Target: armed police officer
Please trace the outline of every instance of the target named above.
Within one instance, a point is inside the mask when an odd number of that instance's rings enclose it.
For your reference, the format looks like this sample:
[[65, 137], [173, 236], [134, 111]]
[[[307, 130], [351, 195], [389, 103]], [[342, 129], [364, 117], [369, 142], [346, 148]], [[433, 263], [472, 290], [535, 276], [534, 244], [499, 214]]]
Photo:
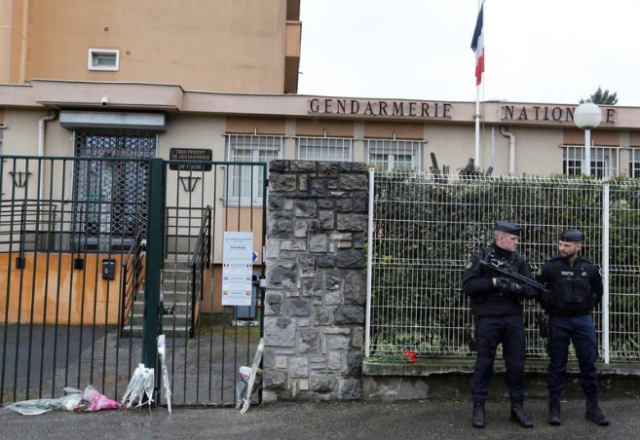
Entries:
[[587, 399], [586, 412], [586, 419], [600, 425], [606, 426], [610, 423], [598, 406], [598, 375], [595, 363], [597, 356], [597, 342], [592, 313], [595, 306], [601, 301], [603, 290], [602, 278], [599, 269], [588, 259], [580, 255], [583, 233], [577, 229], [568, 229], [561, 234], [559, 241], [559, 254], [546, 262], [537, 273], [538, 282], [547, 284], [551, 293], [540, 295], [541, 306], [549, 313], [548, 349], [550, 360], [548, 372], [549, 412], [548, 424], [561, 425], [561, 406], [560, 399], [564, 386], [569, 344], [573, 342], [580, 369], [580, 383]]
[[[526, 352], [526, 345], [523, 315], [523, 299], [531, 299], [536, 297], [536, 291], [525, 283], [515, 281], [505, 277], [491, 267], [495, 266], [520, 275], [525, 280], [533, 280], [533, 275], [527, 262], [516, 251], [521, 229], [518, 225], [505, 221], [495, 221], [495, 242], [488, 248], [482, 250], [473, 256], [467, 265], [462, 284], [463, 292], [470, 297], [471, 312], [477, 316], [475, 339], [477, 356], [471, 384], [471, 390], [473, 406], [472, 423], [474, 427], [481, 428], [485, 427], [485, 403], [490, 387], [497, 347], [501, 343], [506, 369], [506, 380], [511, 402], [511, 419], [524, 427], [533, 428], [533, 421], [523, 408], [525, 393], [524, 371]], [[491, 265], [481, 264], [491, 260]]]

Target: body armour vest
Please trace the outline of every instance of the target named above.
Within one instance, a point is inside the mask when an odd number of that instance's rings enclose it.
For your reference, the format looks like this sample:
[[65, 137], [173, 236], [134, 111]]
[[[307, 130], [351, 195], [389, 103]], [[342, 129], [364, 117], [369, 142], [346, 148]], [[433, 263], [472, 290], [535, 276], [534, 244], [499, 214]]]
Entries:
[[549, 262], [550, 266], [550, 283], [551, 293], [547, 299], [548, 310], [551, 314], [566, 315], [583, 314], [590, 313], [594, 308], [596, 301], [596, 295], [592, 292], [590, 280], [592, 271], [597, 269], [590, 261], [585, 258], [578, 258], [571, 267], [567, 260], [560, 257], [556, 257]]
[[[507, 316], [523, 313], [523, 307], [521, 298], [513, 294], [499, 292], [497, 288], [493, 288], [490, 293], [483, 295], [472, 297], [470, 301], [470, 307], [473, 313], [478, 316]], [[479, 259], [497, 259], [505, 269], [519, 273], [519, 266], [525, 263], [521, 256], [515, 253], [502, 253], [502, 256], [492, 248], [486, 248], [476, 254], [474, 258]], [[482, 277], [490, 280], [491, 278], [500, 276], [485, 267], [476, 269], [481, 272]]]

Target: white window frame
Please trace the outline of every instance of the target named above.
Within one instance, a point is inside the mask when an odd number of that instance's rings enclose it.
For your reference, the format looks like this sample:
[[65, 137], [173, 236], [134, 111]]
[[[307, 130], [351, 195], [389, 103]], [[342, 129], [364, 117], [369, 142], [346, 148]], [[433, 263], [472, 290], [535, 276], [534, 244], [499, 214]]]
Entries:
[[[90, 48], [88, 54], [88, 70], [95, 71], [119, 71], [119, 50], [111, 49]], [[96, 58], [105, 55], [115, 55], [115, 66], [108, 66], [100, 65], [95, 63]]]
[[[278, 135], [225, 134], [225, 139], [227, 154], [227, 160], [230, 162], [263, 162], [260, 157], [260, 152], [273, 153], [272, 158], [267, 160], [267, 165], [266, 170], [268, 179], [268, 164], [271, 159], [283, 159], [284, 141], [284, 135]], [[225, 197], [227, 205], [233, 205], [261, 207], [263, 203], [263, 198], [260, 194], [260, 189], [262, 182], [260, 174], [253, 170], [254, 176], [252, 183], [251, 196], [247, 197], [236, 194], [235, 178], [239, 178], [242, 172], [242, 183], [247, 179], [245, 173], [251, 173], [251, 169], [246, 169], [242, 167], [227, 166], [228, 174], [225, 178]], [[237, 154], [237, 149], [250, 150], [250, 157], [244, 157]], [[237, 172], [239, 177], [234, 177]]]
[[[396, 164], [397, 160], [397, 156], [401, 153], [406, 156], [409, 151], [411, 154], [411, 171], [421, 172], [421, 153], [423, 141], [415, 140], [376, 139], [366, 139], [366, 157], [367, 163], [374, 166], [379, 169], [383, 169], [387, 171], [392, 171], [398, 168]], [[372, 153], [374, 154], [386, 156], [384, 163], [384, 168], [372, 158]]]
[[[619, 147], [591, 146], [591, 166], [590, 173], [598, 178], [610, 178], [615, 177], [619, 174], [620, 168], [620, 160]], [[563, 145], [563, 173], [567, 175], [580, 175], [584, 158], [584, 146], [574, 145]], [[572, 166], [573, 172], [567, 172], [569, 165], [569, 161], [578, 162]]]
[[[306, 161], [321, 161], [344, 162], [353, 162], [353, 139], [349, 138], [327, 137], [296, 137], [296, 156], [297, 160]], [[324, 153], [318, 155], [314, 154], [318, 149]], [[310, 148], [312, 152], [309, 152]]]
[[640, 148], [629, 148], [629, 177], [634, 178], [640, 178]]

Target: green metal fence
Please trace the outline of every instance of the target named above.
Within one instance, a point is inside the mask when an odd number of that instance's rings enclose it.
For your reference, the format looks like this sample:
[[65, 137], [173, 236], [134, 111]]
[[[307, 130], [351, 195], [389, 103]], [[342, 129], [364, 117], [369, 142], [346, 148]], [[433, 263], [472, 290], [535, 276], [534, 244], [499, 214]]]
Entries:
[[266, 226], [266, 163], [167, 161], [152, 158], [3, 156], [0, 166], [0, 340], [0, 404], [25, 399], [61, 396], [64, 386], [83, 387], [91, 383], [111, 398], [120, 399], [138, 362], [158, 368], [156, 337], [163, 332], [167, 338], [167, 358], [175, 403], [189, 405], [234, 405], [234, 388], [239, 366], [249, 364], [262, 331], [262, 290], [256, 282], [252, 317], [238, 308], [221, 305], [223, 241], [227, 231], [252, 232], [255, 260], [251, 268], [257, 279], [264, 277], [263, 250]]

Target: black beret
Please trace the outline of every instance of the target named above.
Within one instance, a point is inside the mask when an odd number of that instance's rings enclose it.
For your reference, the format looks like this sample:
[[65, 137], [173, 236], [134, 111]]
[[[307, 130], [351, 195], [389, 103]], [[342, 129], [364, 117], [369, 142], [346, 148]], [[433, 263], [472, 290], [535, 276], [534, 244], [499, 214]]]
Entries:
[[495, 226], [495, 231], [505, 232], [514, 235], [519, 235], [522, 229], [519, 225], [506, 221], [498, 220], [494, 222]]
[[565, 230], [561, 233], [560, 238], [561, 241], [572, 242], [582, 242], [583, 240], [583, 235], [582, 233], [579, 229], [573, 228]]

